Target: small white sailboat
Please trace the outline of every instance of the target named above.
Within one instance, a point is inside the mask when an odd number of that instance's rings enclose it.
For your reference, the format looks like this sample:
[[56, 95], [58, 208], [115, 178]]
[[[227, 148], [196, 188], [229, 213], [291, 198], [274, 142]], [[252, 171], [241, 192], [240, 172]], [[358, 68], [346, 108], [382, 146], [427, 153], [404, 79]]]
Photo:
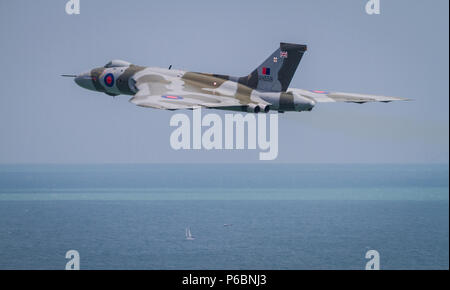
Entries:
[[191, 228], [186, 228], [186, 234], [185, 232], [186, 238], [186, 240], [192, 240], [196, 239], [192, 236], [190, 229]]

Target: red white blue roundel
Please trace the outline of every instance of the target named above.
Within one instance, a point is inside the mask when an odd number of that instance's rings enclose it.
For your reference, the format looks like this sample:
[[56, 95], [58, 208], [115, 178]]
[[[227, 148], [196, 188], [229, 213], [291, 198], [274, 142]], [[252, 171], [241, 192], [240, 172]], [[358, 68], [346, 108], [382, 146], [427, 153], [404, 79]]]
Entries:
[[183, 97], [179, 96], [165, 95], [166, 96], [162, 96], [162, 98], [171, 99], [175, 99], [173, 100], [179, 99], [183, 99]]
[[318, 94], [329, 94], [329, 92], [328, 91], [320, 90], [311, 90], [311, 92]]
[[113, 87], [114, 83], [114, 75], [110, 73], [109, 73], [105, 75], [104, 80], [105, 85], [109, 87]]

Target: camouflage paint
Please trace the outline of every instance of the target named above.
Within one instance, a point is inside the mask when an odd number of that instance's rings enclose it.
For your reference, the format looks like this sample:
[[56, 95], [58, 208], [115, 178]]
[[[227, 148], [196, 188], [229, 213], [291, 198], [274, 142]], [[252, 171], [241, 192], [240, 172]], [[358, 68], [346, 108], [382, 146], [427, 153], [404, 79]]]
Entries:
[[[196, 107], [202, 107], [238, 111], [252, 111], [252, 112], [273, 110], [284, 111], [309, 111], [315, 106], [316, 102], [348, 102], [361, 103], [374, 101], [387, 102], [398, 100], [406, 100], [401, 98], [344, 93], [295, 89], [288, 89], [291, 81], [303, 56], [307, 49], [306, 45], [286, 43], [280, 43], [280, 47], [268, 57], [262, 64], [248, 75], [243, 77], [236, 77], [225, 75], [194, 72], [189, 72], [173, 69], [137, 66], [127, 62], [118, 60], [111, 61], [103, 67], [93, 69], [89, 73], [81, 74], [75, 78], [75, 82], [84, 88], [101, 92], [114, 96], [119, 94], [134, 95], [129, 101], [139, 106], [169, 110], [184, 109], [192, 109]], [[112, 82], [106, 85], [104, 78], [108, 75], [112, 75]]]

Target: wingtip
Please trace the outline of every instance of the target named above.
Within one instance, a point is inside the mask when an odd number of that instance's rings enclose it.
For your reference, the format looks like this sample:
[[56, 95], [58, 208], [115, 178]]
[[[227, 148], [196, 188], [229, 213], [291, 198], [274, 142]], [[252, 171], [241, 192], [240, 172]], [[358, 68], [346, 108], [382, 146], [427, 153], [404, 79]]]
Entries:
[[384, 102], [400, 101], [414, 101], [414, 99], [407, 98], [397, 97], [388, 97], [391, 98], [387, 100]]

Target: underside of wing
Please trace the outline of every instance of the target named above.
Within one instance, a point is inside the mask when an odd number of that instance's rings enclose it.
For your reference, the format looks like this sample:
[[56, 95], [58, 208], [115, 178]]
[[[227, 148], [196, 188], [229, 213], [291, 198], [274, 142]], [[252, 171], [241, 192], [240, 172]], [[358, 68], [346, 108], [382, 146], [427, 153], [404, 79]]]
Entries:
[[289, 91], [303, 96], [311, 99], [318, 103], [323, 102], [346, 102], [355, 103], [378, 102], [384, 102], [386, 103], [394, 101], [409, 101], [409, 99], [396, 97], [386, 96], [373, 95], [350, 93], [335, 92], [316, 90], [289, 89]]
[[237, 99], [206, 94], [199, 94], [183, 92], [168, 92], [163, 95], [152, 95], [139, 92], [130, 100], [130, 102], [142, 107], [147, 107], [151, 108], [172, 110], [185, 109], [192, 109], [200, 107], [210, 108], [235, 107], [241, 107], [242, 105]]

